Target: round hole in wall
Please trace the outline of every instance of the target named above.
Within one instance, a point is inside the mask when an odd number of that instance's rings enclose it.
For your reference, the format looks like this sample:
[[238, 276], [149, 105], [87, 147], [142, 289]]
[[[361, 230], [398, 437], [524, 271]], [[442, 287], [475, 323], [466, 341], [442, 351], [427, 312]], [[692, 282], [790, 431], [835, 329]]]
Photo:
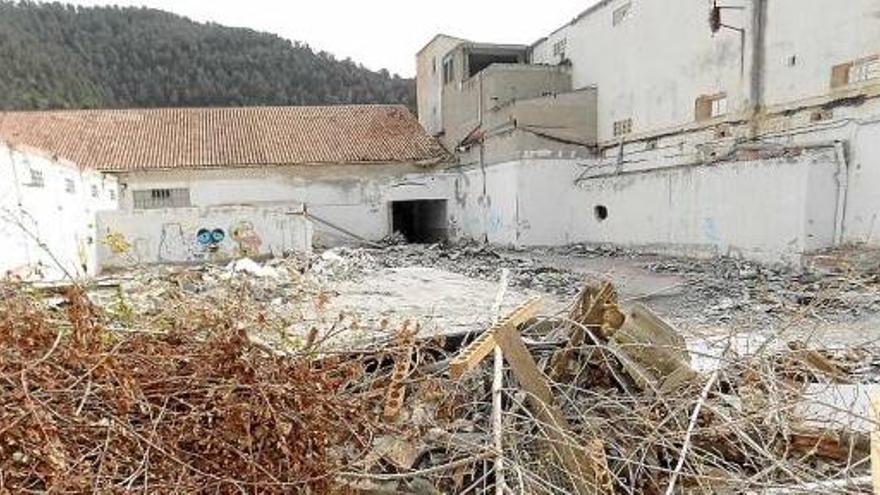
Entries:
[[609, 214], [607, 206], [602, 205], [596, 205], [594, 208], [594, 214], [596, 219], [601, 222], [607, 219]]

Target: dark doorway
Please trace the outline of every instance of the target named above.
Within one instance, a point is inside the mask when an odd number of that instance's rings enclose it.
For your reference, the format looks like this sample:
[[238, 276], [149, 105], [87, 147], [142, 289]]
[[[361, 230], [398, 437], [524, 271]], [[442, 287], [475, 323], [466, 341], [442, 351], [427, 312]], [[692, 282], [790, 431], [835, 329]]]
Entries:
[[401, 233], [409, 243], [424, 244], [440, 242], [447, 239], [447, 200], [414, 200], [412, 201], [396, 201], [391, 203], [392, 209], [392, 231]]

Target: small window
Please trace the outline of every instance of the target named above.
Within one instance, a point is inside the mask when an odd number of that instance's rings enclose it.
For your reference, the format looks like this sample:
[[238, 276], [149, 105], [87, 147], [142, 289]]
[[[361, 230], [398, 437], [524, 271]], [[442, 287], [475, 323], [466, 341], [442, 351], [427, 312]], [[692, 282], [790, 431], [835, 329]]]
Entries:
[[849, 83], [857, 83], [880, 78], [880, 56], [875, 56], [855, 61], [849, 71]]
[[867, 81], [880, 78], [880, 56], [877, 55], [838, 65], [832, 67], [831, 86], [833, 88], [844, 87], [848, 85]]
[[568, 39], [564, 38], [553, 44], [553, 55], [562, 59], [566, 58], [567, 40]]
[[153, 209], [172, 208], [187, 207], [191, 206], [189, 189], [183, 188], [178, 188], [174, 189], [154, 189], [138, 191], [133, 192], [134, 209]]
[[449, 84], [454, 81], [455, 77], [454, 64], [454, 59], [451, 57], [447, 57], [443, 62], [443, 80], [444, 84]]
[[726, 93], [719, 93], [714, 95], [704, 95], [697, 98], [695, 104], [695, 117], [697, 121], [707, 120], [723, 116], [728, 113], [728, 99]]
[[42, 170], [30, 169], [30, 182], [26, 184], [27, 186], [41, 188], [45, 186], [45, 180]]
[[117, 199], [116, 190], [114, 189], [110, 189], [109, 192], [109, 198], [111, 201], [115, 201]]
[[622, 136], [628, 134], [632, 132], [633, 127], [632, 118], [621, 120], [614, 122], [613, 127], [613, 135], [616, 137]]
[[616, 26], [622, 23], [627, 18], [628, 18], [631, 11], [632, 2], [627, 2], [619, 7], [613, 11], [613, 25]]
[[99, 196], [99, 189], [97, 185], [91, 185], [91, 189], [90, 187], [91, 192], [91, 196], [94, 198], [98, 198]]
[[65, 192], [72, 194], [74, 194], [76, 191], [75, 183], [73, 179], [69, 178], [65, 179]]

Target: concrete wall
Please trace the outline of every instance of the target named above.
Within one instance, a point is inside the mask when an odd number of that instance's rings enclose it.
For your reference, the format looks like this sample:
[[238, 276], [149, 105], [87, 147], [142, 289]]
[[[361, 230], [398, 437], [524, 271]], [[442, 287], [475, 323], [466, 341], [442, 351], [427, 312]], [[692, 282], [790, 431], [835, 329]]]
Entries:
[[[27, 279], [57, 280], [95, 274], [97, 270], [97, 251], [98, 243], [95, 230], [95, 212], [116, 208], [117, 189], [115, 179], [90, 171], [84, 171], [69, 163], [59, 161], [35, 151], [11, 148], [0, 143], [0, 254], [0, 278], [10, 273]], [[42, 185], [34, 179], [42, 174]]]
[[765, 101], [768, 106], [829, 94], [833, 66], [874, 55], [880, 55], [880, 0], [773, 0], [768, 2], [766, 48], [766, 62], [764, 67]]
[[597, 113], [596, 109], [597, 93], [596, 88], [586, 88], [576, 91], [549, 95], [526, 99], [515, 100], [491, 109], [484, 117], [485, 127], [493, 132], [504, 129], [505, 127], [516, 128], [538, 135], [567, 142], [592, 146], [596, 144], [597, 130]]
[[490, 112], [496, 110], [517, 100], [534, 98], [549, 94], [565, 93], [571, 91], [571, 79], [566, 67], [559, 67], [507, 64], [495, 64], [461, 83], [457, 82], [444, 86], [442, 101], [443, 122], [445, 133], [441, 140], [448, 149], [454, 149], [471, 133], [485, 124], [485, 116]]
[[443, 130], [441, 108], [443, 77], [442, 69], [443, 57], [464, 40], [444, 35], [438, 35], [418, 53], [416, 58], [417, 70], [417, 87], [418, 115], [421, 125], [432, 135], [439, 135]]
[[294, 252], [311, 252], [312, 224], [303, 216], [292, 213], [302, 210], [302, 204], [292, 204], [270, 207], [236, 206], [100, 212], [98, 216], [98, 232], [102, 237], [115, 236], [125, 249], [112, 250], [109, 244], [102, 243], [98, 251], [100, 265], [103, 269], [129, 266], [133, 264], [222, 262], [231, 259], [249, 257], [280, 256]]
[[[253, 169], [199, 170], [175, 170], [124, 174], [118, 177], [125, 189], [122, 198], [123, 211], [133, 211], [132, 191], [159, 188], [189, 188], [193, 207], [245, 206], [266, 207], [292, 203], [305, 204], [310, 214], [369, 240], [379, 240], [391, 234], [391, 219], [390, 202], [417, 199], [447, 199], [452, 197], [451, 184], [443, 174], [426, 173], [420, 168], [395, 165], [354, 166], [278, 167]], [[352, 243], [353, 239], [325, 225], [315, 222], [314, 243], [318, 247]]]
[[[678, 167], [642, 173], [630, 173], [577, 181], [585, 173], [584, 162], [557, 160], [526, 160], [490, 167], [484, 170], [468, 170], [465, 179], [459, 179], [461, 192], [456, 205], [463, 211], [461, 235], [504, 245], [563, 245], [577, 242], [610, 243], [661, 252], [698, 256], [731, 255], [766, 262], [798, 263], [801, 253], [832, 246], [834, 238], [838, 191], [836, 177], [838, 166], [833, 149], [825, 149], [785, 158], [751, 161], [736, 161]], [[597, 205], [607, 208], [608, 217], [601, 221], [595, 213]]]
[[[567, 59], [571, 61], [573, 88], [598, 87], [599, 141], [614, 139], [613, 126], [616, 121], [632, 119], [634, 132], [678, 126], [695, 121], [695, 100], [702, 95], [727, 93], [729, 112], [743, 111], [749, 107], [750, 94], [751, 45], [743, 42], [739, 33], [724, 29], [713, 36], [708, 24], [710, 2], [700, 1], [636, 0], [614, 0], [606, 2], [538, 42], [533, 48], [532, 63], [559, 63], [559, 57], [553, 54], [553, 46], [565, 39]], [[728, 4], [747, 7], [744, 11], [724, 10], [724, 23], [751, 30], [752, 2], [738, 0]], [[629, 14], [615, 26], [614, 12], [626, 4], [630, 5]]]

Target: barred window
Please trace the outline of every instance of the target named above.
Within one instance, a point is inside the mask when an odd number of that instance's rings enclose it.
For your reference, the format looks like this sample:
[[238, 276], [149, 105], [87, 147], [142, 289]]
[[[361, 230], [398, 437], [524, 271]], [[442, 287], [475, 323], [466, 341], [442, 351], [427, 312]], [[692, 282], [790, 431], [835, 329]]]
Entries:
[[42, 170], [30, 169], [30, 182], [26, 184], [27, 186], [41, 188], [45, 186], [45, 180]]
[[553, 55], [563, 59], [566, 57], [567, 39], [563, 38], [553, 44]]
[[632, 133], [633, 123], [631, 118], [614, 122], [613, 127], [613, 136], [617, 137]]
[[172, 189], [154, 189], [137, 191], [133, 191], [134, 209], [151, 209], [174, 208], [187, 207], [191, 206], [190, 197], [190, 192], [188, 188], [176, 188]]

